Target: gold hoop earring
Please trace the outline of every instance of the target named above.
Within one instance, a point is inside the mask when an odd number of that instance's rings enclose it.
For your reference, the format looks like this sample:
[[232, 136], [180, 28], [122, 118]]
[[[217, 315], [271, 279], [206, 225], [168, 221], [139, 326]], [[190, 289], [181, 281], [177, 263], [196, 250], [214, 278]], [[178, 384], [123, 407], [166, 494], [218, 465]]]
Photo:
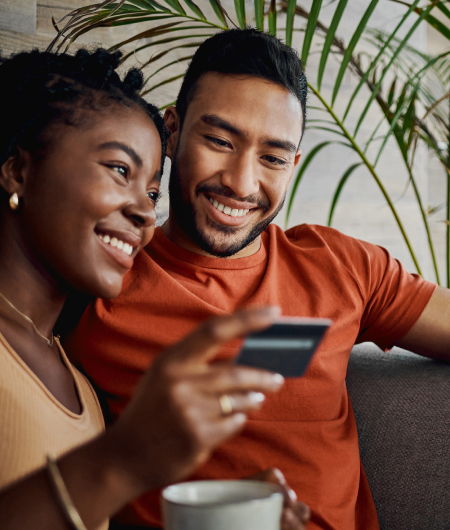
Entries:
[[17, 210], [19, 206], [19, 198], [17, 193], [15, 192], [10, 196], [9, 203], [11, 210]]

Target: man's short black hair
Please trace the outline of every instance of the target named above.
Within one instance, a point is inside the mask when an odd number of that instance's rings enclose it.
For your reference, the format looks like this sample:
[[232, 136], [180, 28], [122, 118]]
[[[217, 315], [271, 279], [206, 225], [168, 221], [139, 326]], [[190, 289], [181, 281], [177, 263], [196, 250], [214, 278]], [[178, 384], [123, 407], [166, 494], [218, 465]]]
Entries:
[[301, 60], [296, 51], [272, 35], [252, 28], [245, 29], [233, 29], [220, 32], [204, 41], [197, 50], [186, 72], [176, 103], [176, 109], [182, 125], [187, 111], [188, 106], [194, 97], [198, 82], [201, 76], [209, 72], [215, 72], [225, 74], [241, 74], [259, 77], [283, 86], [298, 98], [301, 104], [303, 120], [302, 127], [302, 137], [305, 127], [306, 117], [307, 82]]

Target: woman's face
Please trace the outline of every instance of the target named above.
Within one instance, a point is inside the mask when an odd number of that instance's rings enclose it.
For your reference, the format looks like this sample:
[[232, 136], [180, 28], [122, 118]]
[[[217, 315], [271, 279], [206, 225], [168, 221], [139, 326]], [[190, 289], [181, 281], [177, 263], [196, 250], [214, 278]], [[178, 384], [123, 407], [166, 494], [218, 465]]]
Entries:
[[41, 157], [28, 155], [28, 162], [23, 167], [25, 184], [20, 199], [21, 232], [26, 251], [37, 266], [76, 288], [102, 298], [112, 298], [119, 294], [125, 273], [132, 267], [134, 257], [152, 238], [156, 219], [155, 204], [160, 182], [161, 141], [155, 125], [141, 108], [114, 104], [100, 112], [89, 111], [87, 123], [81, 126], [53, 125], [47, 132], [51, 143]]

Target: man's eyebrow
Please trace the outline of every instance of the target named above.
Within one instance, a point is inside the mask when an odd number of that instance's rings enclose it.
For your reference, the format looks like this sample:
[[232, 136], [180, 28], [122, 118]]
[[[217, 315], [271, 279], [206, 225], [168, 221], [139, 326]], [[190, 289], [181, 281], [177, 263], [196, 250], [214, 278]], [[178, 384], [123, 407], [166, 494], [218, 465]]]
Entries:
[[268, 139], [263, 142], [264, 144], [269, 146], [270, 147], [282, 149], [295, 154], [297, 151], [297, 146], [293, 143], [287, 140], [272, 139]]
[[206, 124], [215, 127], [221, 128], [237, 136], [243, 137], [247, 135], [241, 130], [216, 115], [202, 115], [200, 120]]
[[142, 167], [143, 163], [141, 158], [136, 152], [136, 151], [129, 146], [120, 142], [112, 141], [101, 144], [98, 148], [98, 150], [118, 149], [124, 151], [134, 162], [138, 167]]

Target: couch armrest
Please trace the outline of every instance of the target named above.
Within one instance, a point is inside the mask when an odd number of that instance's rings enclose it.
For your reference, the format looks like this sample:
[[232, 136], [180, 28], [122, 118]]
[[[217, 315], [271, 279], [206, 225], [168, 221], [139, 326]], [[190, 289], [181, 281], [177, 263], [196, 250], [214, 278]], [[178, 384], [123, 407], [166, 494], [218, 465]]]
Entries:
[[361, 457], [369, 482], [379, 517], [381, 528], [388, 530], [450, 529], [450, 364], [433, 361], [398, 348], [386, 354], [373, 344], [367, 343], [355, 347], [351, 353], [347, 376], [347, 384], [357, 422]]

